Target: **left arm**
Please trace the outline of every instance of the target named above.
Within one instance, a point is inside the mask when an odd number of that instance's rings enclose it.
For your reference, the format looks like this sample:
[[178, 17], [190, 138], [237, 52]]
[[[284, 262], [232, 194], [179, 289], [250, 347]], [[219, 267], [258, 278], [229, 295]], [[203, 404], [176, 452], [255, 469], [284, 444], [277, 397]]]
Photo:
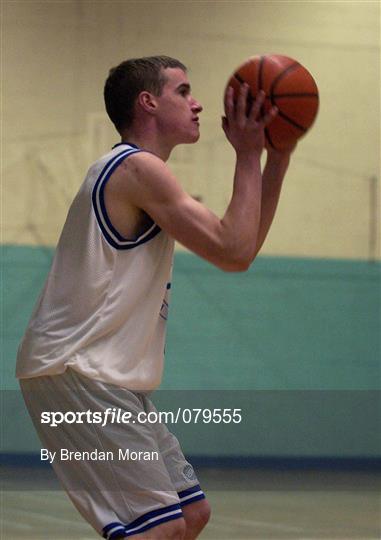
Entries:
[[266, 238], [274, 218], [280, 195], [282, 184], [289, 165], [291, 151], [279, 152], [268, 148], [267, 155], [267, 161], [263, 172], [261, 210], [261, 214], [257, 245], [255, 256], [258, 254]]

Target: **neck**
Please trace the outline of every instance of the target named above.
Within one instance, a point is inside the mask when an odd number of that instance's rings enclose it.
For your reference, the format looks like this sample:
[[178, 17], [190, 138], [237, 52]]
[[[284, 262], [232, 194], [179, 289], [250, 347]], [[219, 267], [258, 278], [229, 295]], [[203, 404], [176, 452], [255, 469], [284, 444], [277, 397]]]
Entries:
[[159, 138], [157, 133], [146, 130], [132, 129], [134, 130], [124, 130], [121, 134], [121, 138], [122, 142], [130, 143], [134, 144], [140, 148], [150, 152], [162, 159], [165, 163], [169, 159], [173, 146], [169, 144], [161, 137]]

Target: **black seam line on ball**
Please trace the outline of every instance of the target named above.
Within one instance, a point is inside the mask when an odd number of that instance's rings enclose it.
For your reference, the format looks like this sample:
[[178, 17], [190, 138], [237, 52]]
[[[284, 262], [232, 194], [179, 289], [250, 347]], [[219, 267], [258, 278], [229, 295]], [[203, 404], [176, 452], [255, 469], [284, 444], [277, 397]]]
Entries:
[[240, 77], [239, 73], [235, 73], [234, 76], [238, 81], [239, 82], [242, 84], [245, 82], [241, 76]]
[[292, 125], [298, 129], [305, 133], [307, 130], [308, 129], [304, 127], [296, 122], [291, 118], [289, 117], [280, 110], [278, 110], [278, 116], [279, 116]]
[[295, 62], [282, 71], [273, 81], [269, 92], [272, 97], [273, 93], [277, 84], [291, 71], [295, 70], [295, 69], [301, 65], [297, 62]]

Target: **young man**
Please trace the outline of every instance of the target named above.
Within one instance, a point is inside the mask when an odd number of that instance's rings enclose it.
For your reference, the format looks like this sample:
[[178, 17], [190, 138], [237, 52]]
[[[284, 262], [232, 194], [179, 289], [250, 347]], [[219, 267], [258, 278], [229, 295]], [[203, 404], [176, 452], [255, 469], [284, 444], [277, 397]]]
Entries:
[[[104, 538], [175, 539], [194, 540], [208, 521], [210, 509], [193, 470], [182, 454], [177, 440], [163, 424], [142, 422], [141, 414], [156, 411], [146, 394], [160, 384], [163, 365], [164, 344], [174, 239], [224, 271], [243, 271], [248, 268], [261, 248], [273, 219], [283, 179], [289, 163], [289, 152], [268, 151], [268, 159], [262, 176], [259, 160], [265, 144], [264, 129], [277, 113], [275, 107], [263, 118], [259, 115], [264, 96], [260, 94], [246, 117], [247, 85], [242, 85], [236, 105], [231, 88], [227, 93], [222, 127], [236, 154], [236, 166], [231, 201], [222, 219], [185, 193], [165, 163], [175, 145], [196, 142], [199, 137], [199, 116], [203, 108], [192, 96], [185, 65], [169, 57], [151, 57], [126, 61], [110, 71], [105, 87], [106, 110], [123, 140], [92, 166], [70, 209], [46, 283], [19, 350], [17, 370], [26, 403], [50, 461], [76, 507]], [[151, 461], [126, 459], [118, 453], [120, 449], [153, 454]], [[111, 422], [112, 410], [131, 415], [129, 423]], [[46, 413], [61, 412], [60, 425], [46, 424]], [[103, 413], [101, 425], [94, 420], [94, 412]]]

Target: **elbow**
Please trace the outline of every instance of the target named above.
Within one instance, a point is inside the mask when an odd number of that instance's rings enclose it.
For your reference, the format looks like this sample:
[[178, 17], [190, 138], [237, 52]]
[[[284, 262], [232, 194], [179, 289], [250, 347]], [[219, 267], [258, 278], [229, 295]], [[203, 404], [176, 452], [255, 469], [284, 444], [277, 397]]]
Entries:
[[217, 267], [225, 272], [236, 273], [240, 273], [248, 271], [258, 252], [251, 245], [251, 241], [244, 241], [241, 238], [240, 241], [231, 242], [229, 243], [225, 242], [221, 244], [215, 254], [215, 257], [208, 259]]
[[241, 273], [248, 271], [253, 261], [251, 259], [249, 260], [244, 260], [237, 262], [231, 267], [230, 272]]
[[248, 271], [248, 270], [253, 262], [255, 257], [251, 256], [242, 256], [233, 258], [226, 262], [226, 260], [218, 265], [219, 268], [226, 272], [233, 273], [242, 273]]
[[250, 265], [244, 264], [237, 264], [233, 266], [228, 267], [230, 268], [224, 268], [225, 272], [234, 273], [241, 273], [245, 272], [249, 269]]
[[230, 269], [227, 271], [234, 272], [244, 272], [248, 271], [251, 265], [255, 259], [257, 254], [256, 250], [250, 249], [242, 249], [242, 247], [239, 251], [231, 252]]

